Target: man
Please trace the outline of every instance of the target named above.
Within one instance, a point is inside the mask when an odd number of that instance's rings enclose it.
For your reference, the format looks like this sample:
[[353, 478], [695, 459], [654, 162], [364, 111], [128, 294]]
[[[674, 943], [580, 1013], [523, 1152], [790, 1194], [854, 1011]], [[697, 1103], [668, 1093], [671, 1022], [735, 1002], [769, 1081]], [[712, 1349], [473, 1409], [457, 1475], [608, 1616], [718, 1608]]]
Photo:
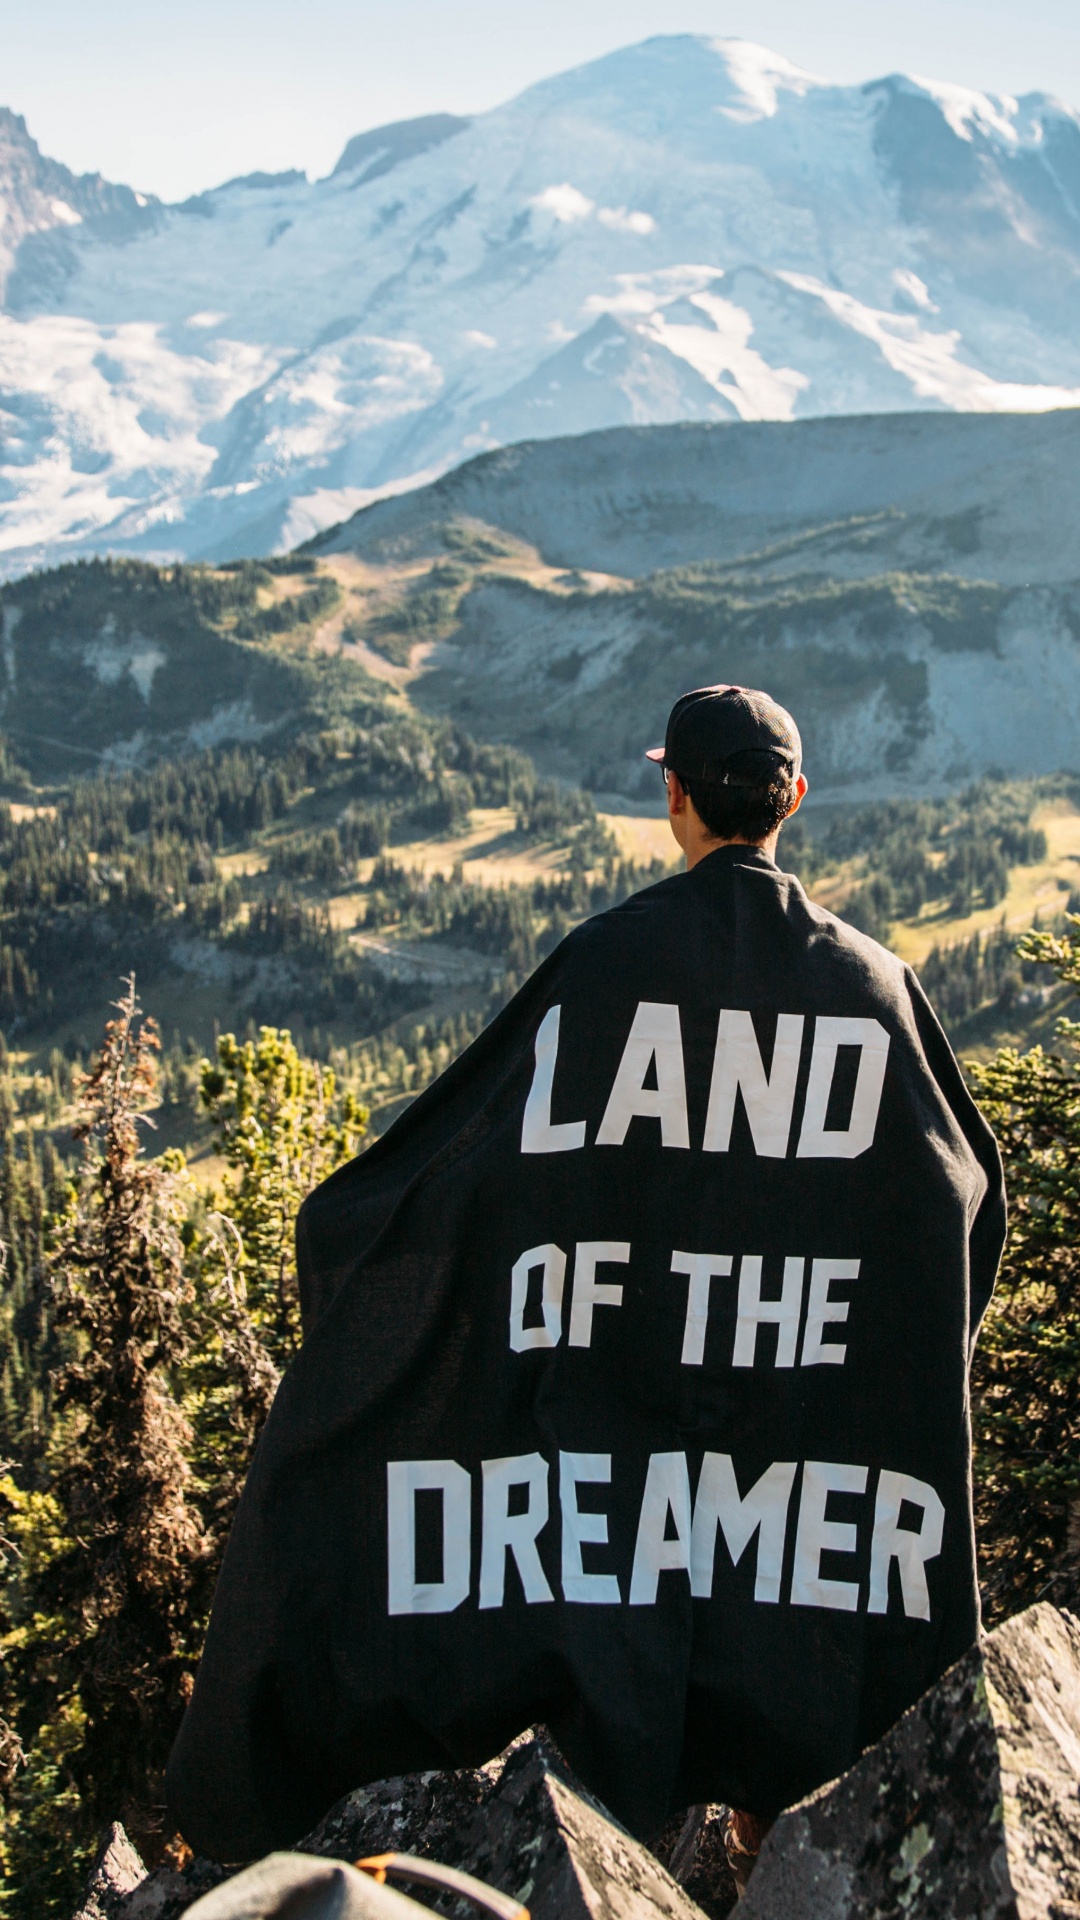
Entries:
[[527, 1725], [543, 1720], [590, 1789], [644, 1836], [687, 1803], [722, 1800], [764, 1818], [851, 1763], [973, 1639], [978, 1621], [971, 1517], [967, 1367], [1003, 1242], [999, 1157], [915, 978], [896, 958], [813, 903], [773, 859], [778, 829], [806, 793], [796, 724], [764, 694], [721, 685], [678, 701], [661, 750], [671, 823], [688, 868], [573, 931], [467, 1053], [371, 1149], [310, 1196], [297, 1227], [306, 1344], [282, 1385], [249, 1477], [221, 1578], [203, 1662], [169, 1773], [171, 1805], [196, 1849], [234, 1859], [292, 1842], [343, 1792], [383, 1774], [483, 1761]]

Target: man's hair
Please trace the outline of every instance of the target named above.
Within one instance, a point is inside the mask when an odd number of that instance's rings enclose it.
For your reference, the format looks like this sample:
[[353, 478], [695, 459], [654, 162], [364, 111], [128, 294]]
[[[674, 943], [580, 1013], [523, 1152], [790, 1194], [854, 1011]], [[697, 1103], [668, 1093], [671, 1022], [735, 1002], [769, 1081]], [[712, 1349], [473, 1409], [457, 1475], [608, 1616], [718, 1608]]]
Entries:
[[721, 840], [764, 841], [786, 817], [796, 797], [796, 777], [789, 763], [769, 751], [754, 749], [730, 756], [724, 764], [724, 783], [679, 778], [708, 833]]

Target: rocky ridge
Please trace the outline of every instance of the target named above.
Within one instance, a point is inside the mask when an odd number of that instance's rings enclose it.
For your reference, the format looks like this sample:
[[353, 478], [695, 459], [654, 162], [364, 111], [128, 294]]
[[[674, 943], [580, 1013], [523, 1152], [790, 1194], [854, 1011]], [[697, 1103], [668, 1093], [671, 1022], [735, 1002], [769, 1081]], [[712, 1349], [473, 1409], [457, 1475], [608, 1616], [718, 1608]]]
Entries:
[[155, 197], [107, 181], [99, 174], [74, 175], [66, 166], [41, 154], [21, 115], [0, 106], [0, 307], [20, 304], [20, 276], [36, 288], [40, 299], [59, 292], [73, 268], [70, 239], [73, 230], [81, 229], [96, 243], [113, 247], [155, 227], [161, 204]]
[[[740, 1911], [745, 1920], [952, 1920], [1075, 1920], [1080, 1911], [1080, 1622], [1043, 1602], [998, 1628], [961, 1660], [848, 1773], [781, 1815], [765, 1842]], [[336, 1806], [296, 1851], [323, 1859], [354, 1860], [389, 1851], [406, 1852], [459, 1868], [528, 1905], [535, 1920], [721, 1920], [734, 1906], [735, 1890], [718, 1837], [720, 1809], [690, 1809], [647, 1849], [624, 1832], [571, 1774], [545, 1734], [525, 1736], [497, 1761], [475, 1771], [411, 1776], [358, 1790]], [[216, 1886], [215, 1920], [259, 1920], [285, 1907], [226, 1903], [228, 1870], [197, 1860], [183, 1872], [145, 1873], [119, 1828], [111, 1829], [76, 1920], [176, 1920]]]
[[415, 657], [408, 693], [419, 705], [459, 718], [478, 736], [523, 746], [544, 769], [609, 796], [649, 802], [657, 783], [642, 759], [643, 727], [656, 728], [686, 687], [724, 680], [767, 687], [796, 713], [803, 731], [813, 798], [931, 792], [996, 769], [1013, 776], [1074, 766], [1080, 727], [1080, 495], [1073, 482], [1080, 445], [1080, 413], [1067, 410], [1037, 418], [927, 414], [730, 425], [691, 423], [539, 441], [480, 456], [424, 489], [374, 504], [309, 544], [313, 555], [353, 555], [372, 577], [427, 563], [433, 586], [473, 551], [523, 548], [521, 561], [487, 568], [457, 600], [454, 616]]

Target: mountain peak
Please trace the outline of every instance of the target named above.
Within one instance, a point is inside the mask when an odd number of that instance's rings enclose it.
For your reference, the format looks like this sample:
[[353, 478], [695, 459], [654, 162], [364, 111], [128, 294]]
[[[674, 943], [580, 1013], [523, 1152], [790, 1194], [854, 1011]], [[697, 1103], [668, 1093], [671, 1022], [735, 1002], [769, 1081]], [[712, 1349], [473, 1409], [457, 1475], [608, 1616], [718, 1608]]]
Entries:
[[741, 103], [723, 108], [731, 118], [738, 114], [748, 120], [772, 117], [777, 112], [780, 93], [787, 92], [800, 97], [828, 83], [761, 45], [737, 38], [715, 38], [706, 43], [722, 59]]
[[702, 35], [658, 36], [553, 77], [474, 119], [440, 113], [369, 129], [350, 140], [328, 179], [254, 174], [183, 209], [162, 207], [44, 160], [15, 114], [0, 115], [0, 242], [7, 250], [0, 552], [7, 570], [95, 548], [197, 558], [261, 550], [339, 518], [355, 504], [453, 466], [482, 448], [621, 422], [763, 420], [908, 410], [1035, 412], [1080, 404], [1080, 118], [1036, 95], [1020, 101], [908, 76], [837, 86], [750, 40]]
[[156, 198], [105, 181], [100, 174], [74, 175], [67, 167], [42, 155], [35, 139], [30, 134], [23, 116], [6, 107], [0, 107], [0, 301], [19, 302], [14, 269], [18, 257], [20, 270], [36, 250], [51, 291], [57, 287], [65, 234], [86, 224], [105, 238], [129, 237], [154, 222], [160, 205]]

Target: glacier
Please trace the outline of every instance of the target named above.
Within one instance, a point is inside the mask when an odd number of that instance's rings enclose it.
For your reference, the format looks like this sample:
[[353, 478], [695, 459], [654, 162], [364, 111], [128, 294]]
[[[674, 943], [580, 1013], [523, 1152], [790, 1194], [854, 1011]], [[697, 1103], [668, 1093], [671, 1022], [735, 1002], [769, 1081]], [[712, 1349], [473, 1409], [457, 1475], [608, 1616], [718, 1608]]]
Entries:
[[681, 35], [654, 38], [545, 81], [475, 119], [443, 114], [358, 134], [327, 179], [253, 173], [174, 206], [43, 158], [17, 114], [0, 110], [0, 574], [96, 552], [212, 559], [285, 549], [379, 498], [424, 483], [486, 448], [609, 427], [935, 410], [1032, 414], [1080, 404], [1080, 113], [1041, 93], [1014, 100], [900, 74], [853, 86], [835, 86], [748, 42]]

